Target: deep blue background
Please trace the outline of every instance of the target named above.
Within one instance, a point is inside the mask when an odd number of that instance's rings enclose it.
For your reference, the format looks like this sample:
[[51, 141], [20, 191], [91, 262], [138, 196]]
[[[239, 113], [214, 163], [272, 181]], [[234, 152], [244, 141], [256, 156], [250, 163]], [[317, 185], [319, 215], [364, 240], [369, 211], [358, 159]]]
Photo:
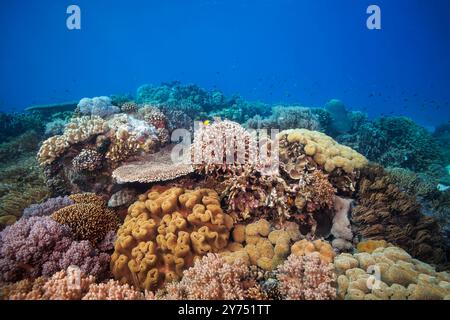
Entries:
[[[176, 79], [186, 83], [196, 83], [208, 89], [216, 86], [227, 94], [238, 93], [247, 99], [271, 102], [298, 102], [310, 106], [321, 106], [332, 97], [342, 99], [349, 108], [367, 111], [372, 116], [391, 113], [408, 115], [427, 127], [450, 120], [450, 19], [450, 1], [446, 0], [296, 0], [214, 0], [209, 1], [169, 0], [130, 0], [126, 1], [96, 0], [1, 0], [0, 8], [0, 110], [20, 110], [33, 103], [48, 103], [122, 92], [133, 92], [142, 83], [157, 83]], [[378, 4], [382, 10], [382, 31], [369, 31], [366, 27], [366, 7], [371, 4]], [[71, 4], [80, 5], [82, 14], [82, 31], [69, 31], [66, 27], [66, 8]]]

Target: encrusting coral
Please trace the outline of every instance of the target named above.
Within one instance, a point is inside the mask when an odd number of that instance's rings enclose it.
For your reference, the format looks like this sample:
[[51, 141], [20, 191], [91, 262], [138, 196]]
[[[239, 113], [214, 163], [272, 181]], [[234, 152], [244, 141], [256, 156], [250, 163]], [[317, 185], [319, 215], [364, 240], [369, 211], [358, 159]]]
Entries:
[[124, 224], [119, 228], [115, 245], [115, 250], [111, 258], [111, 269], [114, 277], [122, 283], [129, 283], [141, 289], [154, 290], [169, 282], [179, 279], [182, 275], [183, 270], [193, 265], [194, 261], [208, 252], [218, 252], [224, 249], [228, 243], [229, 234], [233, 224], [233, 219], [222, 211], [217, 193], [209, 189], [186, 190], [182, 188], [162, 188], [154, 187], [146, 193], [140, 196], [138, 201], [130, 206]]
[[282, 296], [288, 300], [331, 300], [336, 297], [335, 278], [333, 266], [321, 260], [318, 253], [314, 253], [304, 256], [290, 255], [286, 261], [277, 268], [278, 273], [277, 277], [279, 282], [279, 290]]
[[429, 300], [450, 299], [450, 275], [446, 272], [436, 272], [435, 268], [425, 263], [411, 257], [407, 252], [400, 248], [392, 246], [376, 248], [372, 253], [363, 252], [352, 255], [347, 253], [343, 253], [335, 258], [334, 265], [338, 276], [337, 280], [338, 286], [338, 298], [349, 300]]

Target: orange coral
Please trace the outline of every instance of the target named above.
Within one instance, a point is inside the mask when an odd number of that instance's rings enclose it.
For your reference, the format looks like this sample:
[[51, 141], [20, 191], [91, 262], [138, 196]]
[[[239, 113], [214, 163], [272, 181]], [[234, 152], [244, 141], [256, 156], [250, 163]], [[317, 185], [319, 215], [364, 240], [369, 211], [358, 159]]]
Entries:
[[124, 224], [120, 227], [115, 245], [115, 251], [111, 258], [111, 266], [112, 272], [116, 279], [123, 283], [133, 284], [135, 287], [148, 290], [155, 290], [164, 283], [179, 279], [182, 275], [183, 270], [193, 265], [194, 261], [209, 252], [219, 252], [227, 246], [229, 237], [233, 222], [231, 217], [223, 213], [217, 193], [210, 189], [186, 190], [182, 188], [172, 188], [166, 189], [154, 186], [148, 193], [139, 196], [139, 200], [130, 206]]
[[364, 252], [371, 253], [376, 249], [381, 247], [383, 248], [387, 247], [388, 243], [384, 240], [368, 240], [358, 243], [357, 248], [357, 250], [360, 252]]

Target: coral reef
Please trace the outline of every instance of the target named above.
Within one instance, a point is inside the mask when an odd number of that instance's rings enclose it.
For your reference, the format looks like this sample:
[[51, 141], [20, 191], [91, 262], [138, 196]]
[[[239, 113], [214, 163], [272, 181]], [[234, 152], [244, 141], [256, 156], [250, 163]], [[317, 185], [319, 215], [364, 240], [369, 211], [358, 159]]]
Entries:
[[192, 300], [243, 300], [248, 298], [248, 291], [251, 282], [246, 281], [249, 274], [249, 269], [244, 263], [237, 261], [231, 264], [226, 263], [224, 259], [217, 254], [209, 253], [200, 260], [197, 260], [193, 266], [183, 272], [183, 276], [180, 282], [174, 282], [169, 284], [166, 288], [167, 292], [166, 299], [175, 300], [181, 300], [185, 299]]
[[113, 114], [121, 112], [119, 107], [113, 106], [110, 98], [105, 96], [89, 98], [84, 98], [80, 100], [77, 106], [78, 110], [83, 115], [99, 116], [98, 117], [104, 118]]
[[115, 231], [119, 226], [119, 220], [117, 214], [113, 211], [98, 203], [89, 201], [85, 201], [81, 202], [75, 201], [76, 203], [65, 207], [54, 212], [50, 217], [61, 224], [69, 227], [78, 240], [88, 240], [94, 243], [96, 243], [104, 238], [109, 231]]
[[50, 198], [43, 202], [44, 203], [34, 204], [24, 209], [22, 216], [22, 218], [27, 218], [37, 216], [49, 216], [58, 210], [68, 206], [74, 204], [74, 201], [67, 196], [62, 197]]
[[146, 183], [152, 182], [172, 180], [176, 178], [184, 176], [194, 171], [194, 170], [188, 158], [185, 162], [182, 158], [175, 162], [174, 161], [171, 156], [172, 146], [169, 146], [156, 153], [147, 155], [139, 161], [126, 163], [113, 171], [112, 176], [118, 184], [135, 182]]
[[69, 228], [61, 225], [49, 217], [32, 217], [27, 219], [22, 219], [0, 232], [0, 282], [11, 282], [20, 280], [26, 278], [35, 278], [42, 275], [46, 276], [50, 276], [59, 270], [64, 269], [72, 265], [76, 265], [85, 273], [101, 278], [106, 276], [110, 259], [108, 254], [100, 252], [87, 241], [76, 242]]
[[234, 242], [230, 243], [226, 251], [222, 253], [225, 260], [229, 263], [240, 260], [248, 265], [252, 265], [257, 266], [263, 270], [270, 271], [276, 268], [287, 256], [290, 252], [290, 244], [293, 239], [292, 234], [285, 230], [272, 230], [270, 223], [264, 218], [253, 223], [245, 225], [236, 225], [232, 232], [232, 237]]
[[333, 99], [325, 104], [325, 109], [330, 115], [331, 120], [330, 124], [330, 130], [335, 133], [340, 134], [348, 132], [352, 129], [352, 120], [343, 102], [335, 99]]
[[446, 272], [436, 272], [432, 266], [418, 260], [414, 259], [406, 252], [398, 247], [389, 246], [376, 248], [372, 253], [357, 253], [353, 255], [346, 253], [342, 254], [335, 258], [334, 265], [338, 276], [337, 280], [338, 286], [338, 298], [350, 300], [437, 300], [450, 298], [450, 289], [448, 285], [450, 279], [450, 275]]
[[236, 174], [246, 165], [254, 166], [257, 165], [258, 159], [256, 138], [237, 123], [226, 120], [212, 123], [211, 125], [200, 125], [199, 129], [195, 132], [194, 139], [192, 146], [192, 162], [196, 171], [208, 174], [213, 174], [220, 175], [230, 173]]
[[186, 190], [179, 188], [170, 188], [166, 190], [156, 187], [139, 197], [139, 200], [130, 206], [124, 223], [118, 230], [114, 253], [111, 258], [111, 270], [116, 279], [123, 283], [129, 283], [139, 288], [149, 290], [155, 290], [163, 284], [181, 278], [183, 270], [193, 265], [196, 259], [209, 252], [217, 252], [224, 249], [228, 243], [229, 233], [233, 223], [232, 218], [222, 212], [217, 193], [209, 189]]
[[279, 291], [284, 298], [288, 300], [330, 300], [336, 298], [336, 290], [334, 286], [335, 276], [333, 269], [329, 264], [322, 262], [317, 252], [304, 256], [290, 255], [286, 261], [278, 268]]
[[413, 197], [408, 196], [392, 183], [382, 167], [370, 166], [362, 170], [361, 177], [358, 187], [357, 198], [358, 204], [352, 211], [352, 221], [356, 233], [366, 239], [385, 240], [403, 248], [417, 258], [430, 263], [439, 263], [443, 261], [445, 256], [443, 246], [444, 242], [438, 224], [431, 218], [423, 215], [418, 204]]

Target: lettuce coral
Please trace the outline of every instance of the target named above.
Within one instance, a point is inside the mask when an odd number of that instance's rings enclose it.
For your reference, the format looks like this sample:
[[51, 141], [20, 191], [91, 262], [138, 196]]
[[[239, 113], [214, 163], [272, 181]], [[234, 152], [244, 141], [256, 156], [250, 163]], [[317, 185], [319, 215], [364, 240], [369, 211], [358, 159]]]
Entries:
[[124, 224], [119, 228], [115, 245], [115, 250], [111, 258], [111, 270], [116, 279], [123, 283], [129, 283], [139, 288], [149, 290], [155, 290], [163, 284], [181, 278], [183, 270], [192, 265], [196, 259], [209, 252], [218, 252], [224, 249], [228, 243], [229, 233], [233, 224], [232, 218], [222, 212], [218, 196], [215, 191], [208, 189], [186, 190], [182, 188], [154, 188], [139, 197], [139, 200], [130, 206]]

